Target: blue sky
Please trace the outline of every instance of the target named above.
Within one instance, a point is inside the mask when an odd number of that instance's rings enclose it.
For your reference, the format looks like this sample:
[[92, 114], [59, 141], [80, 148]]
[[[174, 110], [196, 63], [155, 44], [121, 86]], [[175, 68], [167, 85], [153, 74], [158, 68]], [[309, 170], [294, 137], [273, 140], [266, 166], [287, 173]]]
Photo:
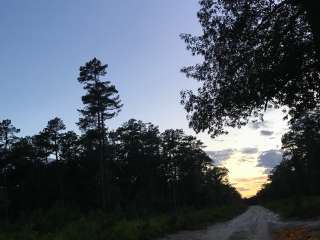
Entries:
[[83, 92], [77, 80], [78, 68], [87, 61], [94, 57], [98, 57], [102, 61], [109, 64], [109, 72], [107, 79], [111, 80], [119, 90], [124, 106], [121, 115], [110, 123], [111, 127], [115, 127], [130, 118], [136, 118], [146, 121], [154, 122], [164, 128], [177, 127], [186, 127], [185, 115], [179, 101], [179, 90], [186, 88], [194, 87], [195, 81], [185, 79], [184, 75], [180, 73], [180, 68], [195, 61], [185, 49], [185, 45], [179, 38], [179, 34], [185, 32], [199, 32], [199, 27], [196, 17], [196, 13], [198, 6], [197, 1], [173, 0], [128, 0], [124, 1], [112, 0], [95, 0], [91, 1], [83, 0], [25, 1], [11, 0], [2, 5], [0, 12], [0, 22], [1, 36], [0, 53], [1, 73], [0, 118], [11, 118], [17, 126], [22, 127], [22, 134], [33, 134], [42, 128], [51, 117], [60, 116], [67, 124], [69, 128], [76, 128], [75, 123], [79, 117], [76, 111], [81, 105], [80, 98]]
[[[196, 0], [53, 0], [10, 0], [2, 3], [0, 10], [0, 67], [1, 71], [0, 106], [0, 119], [11, 118], [15, 126], [22, 129], [21, 135], [33, 135], [44, 127], [49, 119], [57, 116], [63, 119], [69, 129], [77, 130], [76, 122], [79, 116], [76, 110], [81, 107], [82, 88], [77, 81], [79, 67], [95, 56], [109, 65], [107, 79], [114, 83], [119, 91], [124, 106], [119, 116], [107, 124], [114, 129], [130, 118], [134, 118], [159, 125], [161, 130], [168, 128], [183, 128], [188, 134], [195, 134], [188, 127], [185, 112], [180, 104], [179, 92], [183, 89], [193, 89], [198, 85], [193, 79], [187, 79], [180, 71], [181, 67], [195, 63], [197, 59], [193, 57], [186, 51], [184, 42], [178, 36], [182, 33], [200, 33], [200, 28], [196, 15], [199, 6]], [[229, 168], [231, 182], [246, 196], [252, 195], [266, 180], [267, 173], [270, 168], [270, 161], [274, 165], [279, 162], [281, 143], [281, 136], [286, 126], [281, 119], [281, 111], [267, 113], [267, 122], [258, 126], [248, 126], [241, 130], [231, 130], [230, 135], [212, 139], [206, 133], [197, 136], [206, 143], [208, 149], [221, 164]]]

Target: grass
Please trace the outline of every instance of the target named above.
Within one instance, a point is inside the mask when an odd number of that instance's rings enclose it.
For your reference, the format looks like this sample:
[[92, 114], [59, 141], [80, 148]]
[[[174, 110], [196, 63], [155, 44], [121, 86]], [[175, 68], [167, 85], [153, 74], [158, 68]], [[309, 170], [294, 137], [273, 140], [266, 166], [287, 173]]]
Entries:
[[320, 196], [304, 196], [306, 197], [294, 198], [289, 198], [275, 201], [267, 202], [264, 206], [280, 214], [280, 216], [284, 218], [285, 219], [307, 219], [316, 218], [320, 217]]
[[245, 206], [234, 205], [215, 208], [211, 208], [198, 210], [192, 209], [181, 209], [175, 214], [164, 214], [151, 217], [137, 218], [128, 218], [97, 212], [83, 216], [74, 211], [62, 209], [53, 209], [45, 213], [41, 212], [36, 213], [27, 220], [23, 220], [19, 223], [0, 229], [0, 240], [94, 240], [145, 240], [154, 239], [180, 230], [184, 230], [202, 228], [209, 224], [228, 220], [243, 212], [246, 208]]

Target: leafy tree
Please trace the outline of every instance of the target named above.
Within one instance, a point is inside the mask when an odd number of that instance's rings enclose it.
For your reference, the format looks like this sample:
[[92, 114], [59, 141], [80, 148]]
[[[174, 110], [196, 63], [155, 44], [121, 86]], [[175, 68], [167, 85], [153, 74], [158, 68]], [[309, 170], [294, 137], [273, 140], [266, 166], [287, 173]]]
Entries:
[[105, 189], [105, 155], [104, 151], [105, 147], [105, 140], [106, 132], [105, 121], [114, 117], [118, 114], [122, 106], [117, 90], [114, 85], [110, 85], [110, 81], [103, 81], [102, 79], [107, 73], [107, 65], [102, 65], [101, 61], [95, 58], [80, 67], [80, 74], [78, 78], [79, 82], [84, 85], [84, 89], [86, 90], [86, 94], [82, 97], [82, 101], [85, 107], [79, 111], [82, 116], [80, 119], [78, 124], [81, 129], [85, 131], [92, 130], [96, 132], [96, 135], [99, 142], [100, 160], [101, 203], [103, 208], [106, 208]]
[[278, 107], [284, 105], [289, 107], [291, 115], [296, 116], [308, 109], [314, 108], [320, 99], [320, 83], [319, 79], [320, 69], [320, 37], [319, 5], [316, 1], [282, 0], [278, 1], [272, 0], [238, 0], [234, 1], [224, 0], [219, 1], [209, 0], [200, 0], [199, 21], [202, 27], [202, 33], [199, 37], [184, 33], [182, 36], [193, 55], [199, 55], [203, 61], [202, 63], [183, 68], [182, 71], [202, 84], [198, 91], [182, 91], [182, 103], [187, 111], [191, 126], [197, 132], [208, 130], [214, 136], [226, 132], [224, 127], [232, 127], [245, 125], [253, 114], [256, 117], [262, 117], [264, 110], [270, 106]]

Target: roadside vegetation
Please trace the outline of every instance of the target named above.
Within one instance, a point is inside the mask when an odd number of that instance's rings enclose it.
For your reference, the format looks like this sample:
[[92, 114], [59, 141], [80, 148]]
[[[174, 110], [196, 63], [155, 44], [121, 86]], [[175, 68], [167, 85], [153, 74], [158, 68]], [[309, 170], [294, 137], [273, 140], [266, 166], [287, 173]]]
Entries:
[[179, 230], [192, 230], [202, 228], [209, 224], [228, 220], [243, 212], [246, 208], [244, 204], [231, 205], [212, 208], [196, 209], [180, 209], [175, 213], [166, 213], [153, 216], [134, 217], [130, 217], [119, 214], [108, 214], [102, 211], [84, 215], [78, 211], [73, 209], [64, 209], [54, 208], [46, 212], [41, 211], [35, 212], [32, 216], [25, 219], [21, 219], [14, 224], [0, 227], [0, 240], [19, 240], [23, 239], [46, 240], [102, 240], [106, 239], [111, 240], [145, 240], [154, 239]]
[[261, 202], [266, 207], [279, 214], [284, 219], [306, 219], [319, 218], [320, 216], [320, 197], [318, 196], [308, 196], [304, 197], [293, 197], [285, 199], [281, 199], [272, 201]]

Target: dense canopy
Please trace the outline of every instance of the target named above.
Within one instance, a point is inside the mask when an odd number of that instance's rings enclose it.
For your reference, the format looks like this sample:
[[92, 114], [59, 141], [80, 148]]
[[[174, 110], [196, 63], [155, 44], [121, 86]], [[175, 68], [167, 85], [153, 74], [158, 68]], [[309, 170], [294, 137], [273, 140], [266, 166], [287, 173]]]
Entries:
[[183, 68], [182, 71], [189, 77], [196, 79], [201, 83], [201, 87], [196, 91], [182, 91], [182, 102], [189, 114], [190, 124], [197, 132], [208, 130], [213, 136], [225, 132], [225, 126], [239, 127], [247, 123], [251, 116], [262, 116], [264, 110], [269, 107], [288, 106], [291, 114], [295, 116], [307, 109], [313, 108], [319, 100], [320, 86], [319, 78], [320, 74], [319, 61], [319, 23], [316, 11], [318, 9], [316, 1], [272, 0], [238, 0], [234, 1], [224, 0], [215, 1], [211, 0], [200, 0], [201, 8], [197, 14], [203, 31], [201, 36], [193, 36], [189, 34], [181, 34], [192, 54], [201, 56], [203, 62], [195, 65]]

